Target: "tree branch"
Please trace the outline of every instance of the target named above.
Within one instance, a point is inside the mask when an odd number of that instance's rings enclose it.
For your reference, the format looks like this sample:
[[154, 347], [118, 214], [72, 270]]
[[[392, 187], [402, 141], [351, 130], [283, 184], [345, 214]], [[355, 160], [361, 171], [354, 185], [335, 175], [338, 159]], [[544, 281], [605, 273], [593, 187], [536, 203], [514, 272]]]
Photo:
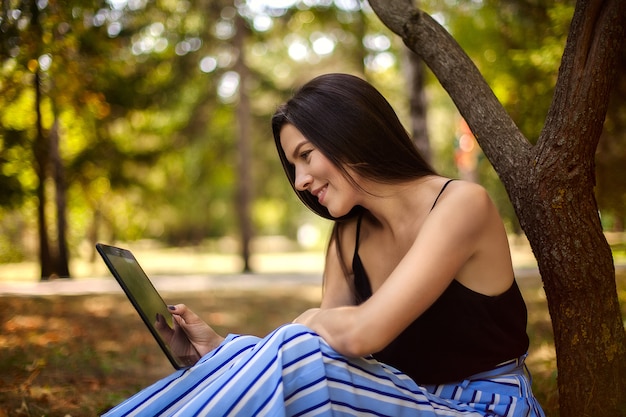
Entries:
[[416, 9], [412, 0], [370, 0], [369, 3], [375, 13], [383, 23], [391, 30], [402, 38], [403, 38], [404, 26], [407, 20], [416, 10]]

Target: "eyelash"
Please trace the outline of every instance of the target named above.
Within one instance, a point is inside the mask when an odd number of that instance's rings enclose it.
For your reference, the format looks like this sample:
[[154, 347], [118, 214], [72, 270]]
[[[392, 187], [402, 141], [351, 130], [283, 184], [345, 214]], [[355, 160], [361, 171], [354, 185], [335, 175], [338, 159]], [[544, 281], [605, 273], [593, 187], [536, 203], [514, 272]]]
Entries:
[[312, 151], [313, 150], [308, 150], [301, 153], [300, 156], [303, 160], [308, 160], [310, 155]]

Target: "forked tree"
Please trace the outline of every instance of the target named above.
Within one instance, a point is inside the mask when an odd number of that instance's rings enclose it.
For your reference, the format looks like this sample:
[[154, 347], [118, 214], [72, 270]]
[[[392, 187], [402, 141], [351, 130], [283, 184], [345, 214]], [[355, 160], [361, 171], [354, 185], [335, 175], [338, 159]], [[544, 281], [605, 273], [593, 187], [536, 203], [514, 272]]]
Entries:
[[385, 25], [402, 38], [405, 44], [423, 59], [456, 104], [503, 183], [537, 260], [547, 298], [553, 329], [557, 358], [560, 417], [613, 417], [626, 414], [626, 335], [618, 301], [612, 253], [602, 230], [595, 195], [595, 153], [603, 126], [618, 59], [626, 33], [626, 0], [578, 0], [563, 55], [552, 102], [542, 132], [534, 146], [520, 131], [499, 102], [473, 63], [446, 30], [410, 0], [369, 0], [372, 8]]

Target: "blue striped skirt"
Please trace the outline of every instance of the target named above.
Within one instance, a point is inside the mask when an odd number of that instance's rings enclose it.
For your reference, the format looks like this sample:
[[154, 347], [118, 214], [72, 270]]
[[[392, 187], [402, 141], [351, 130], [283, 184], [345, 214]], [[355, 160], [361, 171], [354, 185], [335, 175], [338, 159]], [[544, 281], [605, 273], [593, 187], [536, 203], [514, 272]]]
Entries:
[[418, 386], [412, 379], [395, 369], [370, 358], [347, 358], [334, 351], [321, 337], [302, 325], [290, 324], [279, 328], [263, 339], [251, 336], [229, 335], [219, 347], [205, 356], [190, 369], [178, 371], [148, 387], [109, 411], [104, 416], [273, 416], [476, 416], [540, 416], [544, 415], [532, 393], [522, 358], [505, 363], [493, 370], [453, 384]]

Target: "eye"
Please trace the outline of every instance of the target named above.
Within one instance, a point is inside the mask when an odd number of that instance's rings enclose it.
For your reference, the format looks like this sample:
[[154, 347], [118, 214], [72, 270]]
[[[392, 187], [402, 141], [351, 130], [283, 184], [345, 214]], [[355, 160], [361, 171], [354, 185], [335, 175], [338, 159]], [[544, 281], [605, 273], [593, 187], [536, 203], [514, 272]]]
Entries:
[[306, 150], [300, 153], [300, 158], [306, 161], [308, 161], [312, 152], [312, 150]]

